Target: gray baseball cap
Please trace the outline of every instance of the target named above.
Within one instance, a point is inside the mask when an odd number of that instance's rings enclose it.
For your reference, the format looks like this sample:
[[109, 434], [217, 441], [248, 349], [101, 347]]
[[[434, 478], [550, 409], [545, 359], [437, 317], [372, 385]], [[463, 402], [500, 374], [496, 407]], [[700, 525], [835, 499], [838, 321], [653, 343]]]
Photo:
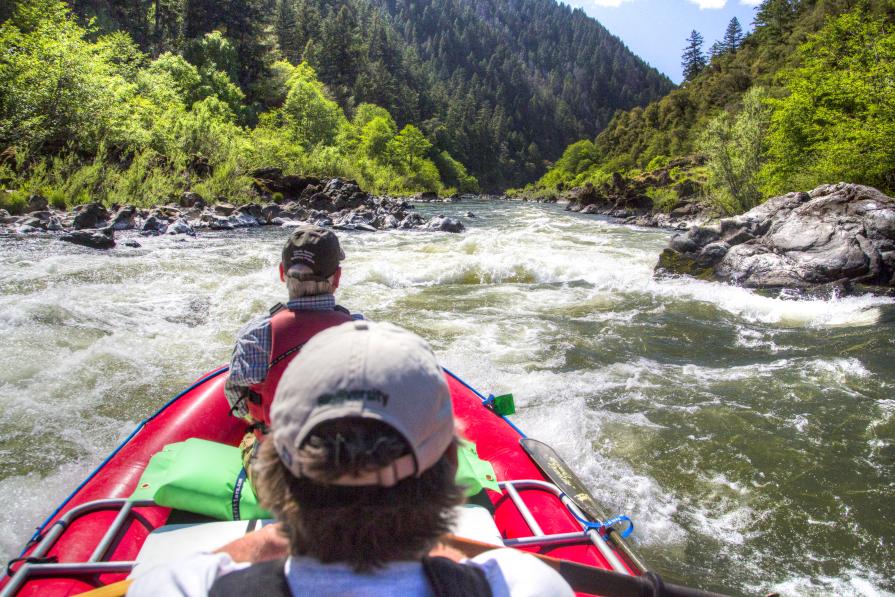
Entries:
[[271, 409], [272, 438], [282, 461], [296, 477], [314, 478], [312, 473], [303, 469], [299, 451], [311, 431], [320, 423], [346, 418], [369, 418], [388, 424], [404, 437], [411, 449], [411, 453], [401, 457], [382, 469], [357, 475], [347, 475], [326, 483], [345, 486], [391, 486], [410, 476], [418, 476], [439, 461], [454, 439], [454, 424], [450, 392], [443, 373], [429, 345], [419, 336], [392, 324], [363, 321], [353, 321], [319, 332], [303, 347], [301, 355], [288, 366], [279, 383]]

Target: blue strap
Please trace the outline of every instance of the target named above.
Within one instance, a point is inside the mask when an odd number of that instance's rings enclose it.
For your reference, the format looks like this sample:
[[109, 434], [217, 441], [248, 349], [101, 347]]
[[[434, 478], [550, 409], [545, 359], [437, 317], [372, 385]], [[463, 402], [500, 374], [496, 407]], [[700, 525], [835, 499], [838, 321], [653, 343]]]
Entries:
[[585, 531], [596, 530], [598, 531], [604, 528], [608, 529], [616, 524], [624, 521], [628, 522], [628, 527], [620, 533], [622, 538], [627, 538], [633, 533], [634, 527], [633, 521], [627, 515], [619, 515], [608, 519], [604, 521], [591, 521], [581, 518], [571, 510], [572, 515], [584, 526]]
[[245, 482], [247, 478], [246, 468], [242, 467], [235, 483], [231, 502], [233, 518], [234, 522], [240, 520], [240, 505], [241, 497]]

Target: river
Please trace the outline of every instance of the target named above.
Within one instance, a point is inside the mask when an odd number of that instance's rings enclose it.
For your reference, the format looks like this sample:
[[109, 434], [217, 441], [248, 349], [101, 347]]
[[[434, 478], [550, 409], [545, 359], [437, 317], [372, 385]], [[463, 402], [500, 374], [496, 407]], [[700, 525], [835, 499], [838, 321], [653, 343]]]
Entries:
[[[666, 580], [734, 594], [893, 594], [895, 580], [895, 301], [865, 296], [825, 301], [766, 296], [745, 289], [686, 279], [656, 281], [651, 272], [669, 232], [629, 228], [544, 205], [469, 202], [417, 208], [425, 214], [478, 215], [460, 235], [416, 232], [340, 233], [347, 256], [338, 301], [371, 319], [394, 321], [428, 338], [444, 365], [484, 392], [514, 393], [519, 413], [513, 418], [528, 434], [552, 444], [572, 464], [610, 513], [626, 513], [637, 523], [632, 541]], [[275, 267], [286, 231], [268, 228], [186, 237], [139, 238], [142, 248], [122, 247], [105, 253], [44, 239], [0, 240], [0, 502], [0, 560], [14, 556], [42, 518], [143, 418], [204, 372], [225, 363], [241, 323], [283, 298]]]

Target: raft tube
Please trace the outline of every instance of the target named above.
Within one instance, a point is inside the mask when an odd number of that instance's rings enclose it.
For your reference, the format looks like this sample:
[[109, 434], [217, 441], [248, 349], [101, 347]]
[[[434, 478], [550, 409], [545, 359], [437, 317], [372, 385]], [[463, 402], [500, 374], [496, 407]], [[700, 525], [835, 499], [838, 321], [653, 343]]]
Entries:
[[[0, 595], [41, 596], [72, 596], [127, 578], [127, 563], [133, 562], [150, 532], [168, 523], [172, 510], [160, 506], [132, 504], [129, 514], [117, 521], [121, 529], [112, 536], [107, 532], [119, 516], [119, 507], [133, 492], [151, 457], [169, 444], [195, 437], [237, 446], [245, 431], [245, 422], [229, 414], [230, 407], [223, 392], [228, 370], [224, 367], [205, 375], [147, 419], [40, 525], [18, 559], [8, 569], [14, 574], [24, 566], [29, 567], [27, 577], [12, 586], [9, 574], [0, 581]], [[507, 419], [496, 414], [484, 405], [484, 397], [452, 373], [446, 372], [458, 428], [462, 435], [476, 444], [479, 457], [492, 463], [498, 482], [533, 480], [543, 483], [549, 482], [520, 446], [521, 432]], [[523, 483], [517, 491], [541, 532], [547, 535], [582, 533], [582, 539], [573, 543], [519, 547], [561, 559], [612, 570], [611, 564], [599, 549], [584, 537], [581, 523], [554, 492], [538, 487], [525, 488]], [[486, 491], [492, 505], [494, 522], [505, 541], [531, 537], [534, 533], [526, 517], [514, 503], [510, 491]], [[87, 512], [64, 525], [58, 521], [79, 507], [91, 510], [96, 500], [117, 500], [117, 506]], [[611, 548], [629, 574], [639, 574], [615, 547]], [[44, 537], [59, 535], [48, 549], [37, 551]], [[60, 563], [74, 565], [61, 568]]]

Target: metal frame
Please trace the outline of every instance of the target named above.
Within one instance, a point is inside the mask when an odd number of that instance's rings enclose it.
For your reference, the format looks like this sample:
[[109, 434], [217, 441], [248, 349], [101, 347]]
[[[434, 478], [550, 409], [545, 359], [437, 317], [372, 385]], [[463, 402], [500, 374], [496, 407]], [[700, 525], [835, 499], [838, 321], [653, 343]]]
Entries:
[[[514, 480], [497, 483], [510, 498], [532, 532], [532, 536], [509, 539], [504, 539], [504, 545], [510, 547], [537, 546], [554, 545], [568, 543], [590, 542], [594, 544], [613, 569], [619, 573], [630, 575], [629, 571], [612, 548], [607, 544], [607, 540], [598, 530], [582, 522], [587, 520], [587, 516], [554, 484], [539, 480]], [[582, 532], [577, 532], [554, 534], [545, 534], [519, 493], [518, 489], [538, 489], [547, 491], [556, 495], [582, 526]]]
[[132, 501], [125, 498], [96, 500], [82, 504], [71, 509], [58, 519], [49, 529], [27, 558], [42, 558], [54, 545], [67, 528], [76, 520], [90, 513], [106, 510], [119, 509], [118, 514], [100, 540], [87, 562], [36, 563], [25, 560], [0, 593], [0, 597], [12, 597], [26, 581], [33, 577], [48, 577], [74, 575], [130, 572], [137, 563], [133, 561], [105, 561], [109, 548], [121, 530], [130, 520], [133, 508], [157, 506], [153, 500], [142, 500]]

